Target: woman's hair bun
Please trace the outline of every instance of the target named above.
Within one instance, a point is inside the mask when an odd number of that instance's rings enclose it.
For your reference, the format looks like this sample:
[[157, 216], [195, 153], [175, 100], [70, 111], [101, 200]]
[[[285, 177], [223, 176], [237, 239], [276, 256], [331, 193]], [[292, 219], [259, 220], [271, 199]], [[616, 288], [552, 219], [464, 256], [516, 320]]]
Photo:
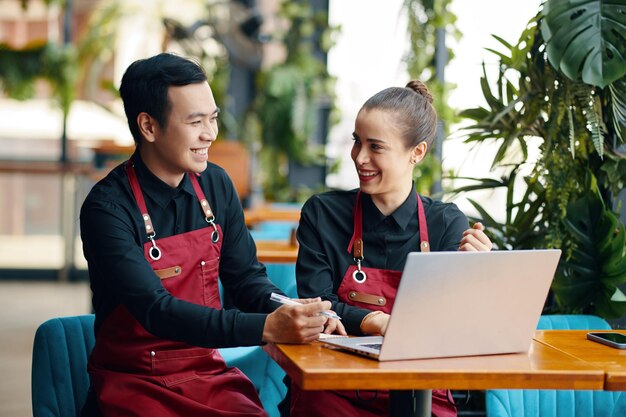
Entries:
[[424, 97], [428, 102], [432, 104], [433, 102], [433, 98], [425, 84], [419, 80], [411, 80], [411, 81], [407, 83], [406, 88], [408, 88], [414, 91]]

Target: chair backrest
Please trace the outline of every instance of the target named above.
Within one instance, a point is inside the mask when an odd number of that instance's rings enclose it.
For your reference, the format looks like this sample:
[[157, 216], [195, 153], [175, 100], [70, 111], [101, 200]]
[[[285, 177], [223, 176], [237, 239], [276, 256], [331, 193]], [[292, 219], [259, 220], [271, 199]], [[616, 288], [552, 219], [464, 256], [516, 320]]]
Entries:
[[[486, 417], [621, 417], [626, 416], [626, 395], [619, 392], [572, 390], [489, 390], [486, 394]], [[601, 330], [611, 329], [610, 324], [600, 317], [587, 315], [545, 315], [540, 318], [537, 328], [541, 330], [584, 330], [588, 329]]]
[[605, 320], [597, 316], [580, 314], [582, 315], [541, 315], [537, 328], [539, 330], [586, 330], [590, 329], [599, 330], [610, 330], [611, 328], [610, 324]]
[[89, 378], [87, 370], [87, 361], [95, 342], [94, 331], [94, 315], [81, 315], [68, 317], [54, 318], [47, 321], [40, 325], [35, 334], [33, 351], [31, 389], [32, 399], [33, 417], [74, 417], [79, 416], [84, 405], [89, 387]]

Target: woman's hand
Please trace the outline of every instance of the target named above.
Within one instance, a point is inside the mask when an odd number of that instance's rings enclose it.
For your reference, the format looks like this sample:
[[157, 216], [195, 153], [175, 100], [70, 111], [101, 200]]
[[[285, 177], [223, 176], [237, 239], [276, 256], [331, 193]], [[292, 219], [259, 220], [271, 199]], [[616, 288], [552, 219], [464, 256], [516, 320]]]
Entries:
[[493, 244], [484, 232], [484, 227], [481, 222], [477, 222], [471, 228], [464, 231], [459, 247], [459, 251], [489, 251], [493, 248]]
[[[333, 318], [329, 318], [325, 325], [325, 327], [323, 333], [328, 334], [333, 334], [333, 333], [341, 335], [347, 335], [347, 333], [344, 326], [340, 320], [338, 319]], [[332, 310], [328, 312], [330, 312], [334, 313]]]
[[385, 335], [390, 315], [385, 313], [381, 311], [373, 311], [365, 316], [361, 323], [360, 328], [363, 333], [367, 335]]

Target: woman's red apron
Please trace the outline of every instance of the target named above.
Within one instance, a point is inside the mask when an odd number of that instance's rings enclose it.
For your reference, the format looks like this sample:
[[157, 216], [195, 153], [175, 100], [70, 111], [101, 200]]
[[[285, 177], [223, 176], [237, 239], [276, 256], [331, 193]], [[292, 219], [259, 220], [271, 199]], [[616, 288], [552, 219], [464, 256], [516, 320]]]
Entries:
[[[146, 331], [121, 304], [106, 318], [96, 336], [96, 344], [90, 358], [88, 367], [100, 410], [104, 416], [237, 416], [266, 416], [253, 385], [246, 376], [237, 369], [228, 367], [216, 349], [190, 346], [182, 342], [161, 339]], [[133, 166], [129, 160], [126, 169], [134, 196], [141, 211], [150, 241], [144, 245], [144, 255], [168, 292], [179, 299], [217, 309], [221, 308], [218, 286], [218, 274], [222, 235], [220, 227], [213, 222], [214, 216], [194, 174], [188, 174], [210, 226], [205, 228], [157, 240]]]
[[[341, 301], [350, 305], [381, 311], [390, 314], [401, 277], [401, 271], [362, 267], [361, 262], [363, 258], [361, 194], [359, 190], [356, 197], [354, 212], [354, 232], [347, 251], [354, 256], [356, 265], [351, 265], [345, 273], [337, 294]], [[342, 416], [377, 417], [389, 415], [389, 392], [380, 390], [374, 391], [303, 391], [296, 384], [291, 383], [291, 417], [329, 415], [329, 410], [333, 410], [331, 415]], [[453, 417], [457, 415], [457, 411], [447, 390], [433, 390], [432, 399], [432, 415], [438, 417]], [[417, 203], [420, 239], [420, 250], [424, 252], [430, 251], [427, 226], [425, 213], [421, 199], [418, 194]]]

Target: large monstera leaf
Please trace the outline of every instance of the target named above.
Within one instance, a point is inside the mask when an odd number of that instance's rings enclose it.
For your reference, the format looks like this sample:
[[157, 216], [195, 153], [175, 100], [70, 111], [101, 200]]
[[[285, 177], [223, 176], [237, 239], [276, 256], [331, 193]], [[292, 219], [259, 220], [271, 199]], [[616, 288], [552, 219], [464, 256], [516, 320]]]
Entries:
[[618, 216], [606, 207], [597, 192], [587, 191], [582, 197], [568, 205], [565, 223], [576, 246], [569, 258], [566, 254], [560, 264], [552, 289], [561, 308], [570, 313], [587, 313], [594, 314], [607, 318], [618, 318], [626, 313], [626, 297], [618, 287], [626, 281], [626, 231]]
[[547, 0], [544, 5], [541, 31], [547, 45], [547, 52], [550, 63], [572, 80], [577, 80], [580, 74], [585, 83], [603, 88], [626, 75], [626, 2], [622, 0]]

